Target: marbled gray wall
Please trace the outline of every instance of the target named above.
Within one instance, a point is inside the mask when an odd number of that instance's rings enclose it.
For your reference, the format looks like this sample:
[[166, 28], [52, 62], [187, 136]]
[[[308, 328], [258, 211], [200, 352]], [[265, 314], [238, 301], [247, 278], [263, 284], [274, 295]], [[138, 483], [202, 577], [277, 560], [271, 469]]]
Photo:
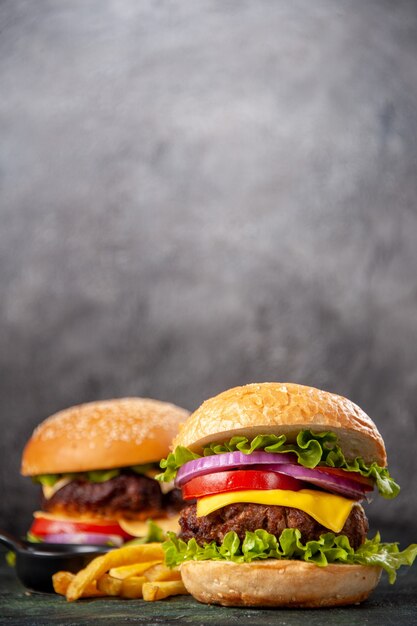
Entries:
[[417, 308], [417, 2], [413, 1], [240, 1], [4, 0], [0, 4], [0, 279], [1, 525], [23, 531], [37, 502], [36, 488], [18, 475], [20, 453], [34, 426], [52, 412], [69, 405], [98, 398], [136, 394], [171, 400], [192, 409], [207, 397], [235, 384], [264, 380], [293, 380], [349, 395], [375, 418], [386, 440], [392, 471], [402, 483], [403, 493], [395, 502], [376, 501], [368, 511], [374, 523], [413, 525], [416, 514]]

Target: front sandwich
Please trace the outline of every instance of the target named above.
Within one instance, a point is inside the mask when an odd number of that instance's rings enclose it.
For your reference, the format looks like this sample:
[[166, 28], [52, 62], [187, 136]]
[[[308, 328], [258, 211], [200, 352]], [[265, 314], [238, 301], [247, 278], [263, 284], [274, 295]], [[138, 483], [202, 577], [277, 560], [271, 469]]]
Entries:
[[152, 520], [165, 531], [178, 529], [178, 513], [183, 504], [179, 490], [162, 485], [155, 480], [161, 458], [167, 454], [173, 437], [177, 434], [179, 425], [189, 415], [187, 411], [172, 404], [144, 398], [124, 398], [88, 403], [66, 409], [48, 418], [36, 428], [23, 453], [21, 472], [43, 486], [42, 510], [34, 513], [34, 520], [28, 535], [29, 540], [53, 543], [73, 543], [104, 544], [117, 546], [132, 538], [145, 536], [149, 530], [148, 520]]
[[345, 398], [309, 387], [294, 384], [264, 383], [234, 388], [206, 401], [184, 424], [174, 442], [174, 451], [160, 464], [164, 471], [159, 480], [174, 480], [189, 505], [183, 509], [179, 520], [181, 531], [178, 538], [173, 533], [164, 545], [168, 565], [181, 565], [182, 577], [187, 588], [199, 601], [234, 606], [297, 606], [304, 607], [333, 606], [361, 602], [367, 598], [378, 582], [383, 567], [393, 582], [398, 566], [412, 563], [417, 553], [417, 546], [413, 545], [400, 553], [397, 544], [382, 544], [378, 536], [367, 540], [368, 522], [361, 504], [376, 486], [382, 497], [394, 498], [400, 490], [387, 471], [384, 443], [374, 423], [361, 409]]

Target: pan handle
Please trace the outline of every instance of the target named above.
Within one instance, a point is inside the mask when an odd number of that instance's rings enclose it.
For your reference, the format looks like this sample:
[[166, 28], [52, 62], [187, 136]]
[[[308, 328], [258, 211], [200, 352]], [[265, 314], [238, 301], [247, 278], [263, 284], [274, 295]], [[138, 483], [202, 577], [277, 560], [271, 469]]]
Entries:
[[25, 549], [24, 543], [18, 538], [12, 535], [6, 531], [0, 530], [0, 544], [4, 545], [11, 550], [15, 552], [21, 551]]

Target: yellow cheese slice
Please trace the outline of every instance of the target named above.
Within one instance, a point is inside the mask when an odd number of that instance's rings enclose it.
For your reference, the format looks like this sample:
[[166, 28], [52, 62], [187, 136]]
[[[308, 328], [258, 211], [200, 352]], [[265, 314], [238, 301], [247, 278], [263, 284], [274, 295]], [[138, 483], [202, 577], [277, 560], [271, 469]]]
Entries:
[[63, 478], [59, 480], [52, 486], [42, 485], [42, 489], [45, 499], [49, 499], [59, 490], [63, 487], [71, 482], [73, 480], [70, 478]]
[[247, 490], [223, 493], [208, 496], [201, 498], [197, 501], [197, 517], [205, 516], [214, 511], [234, 503], [250, 503], [266, 505], [280, 505], [300, 509], [312, 517], [323, 526], [335, 532], [341, 531], [356, 501], [347, 499], [341, 496], [307, 489], [297, 491], [273, 489], [274, 490]]

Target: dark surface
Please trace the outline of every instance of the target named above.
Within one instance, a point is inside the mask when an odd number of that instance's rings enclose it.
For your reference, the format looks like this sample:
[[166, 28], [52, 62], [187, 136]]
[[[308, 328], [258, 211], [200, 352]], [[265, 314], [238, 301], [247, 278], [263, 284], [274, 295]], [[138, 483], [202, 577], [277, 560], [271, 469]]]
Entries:
[[13, 552], [15, 564], [14, 566], [17, 578], [24, 586], [34, 591], [43, 592], [53, 592], [52, 577], [55, 572], [63, 570], [76, 573], [85, 567], [95, 557], [108, 551], [109, 547], [85, 545], [70, 546], [63, 544], [53, 544], [45, 545], [20, 541], [3, 531], [0, 535], [0, 545]]
[[374, 418], [386, 440], [391, 470], [404, 489], [392, 503], [378, 498], [367, 510], [372, 528], [401, 520], [405, 528], [415, 528], [417, 501], [417, 357], [417, 3], [413, 0], [277, 0], [159, 1], [141, 0], [1, 0], [0, 5], [0, 343], [0, 524], [23, 533], [38, 499], [38, 489], [18, 475], [21, 451], [34, 426], [54, 411], [81, 401], [127, 395], [145, 395], [175, 402], [192, 409], [209, 396], [238, 383], [267, 380], [292, 381], [314, 385], [349, 396]]
[[355, 624], [384, 625], [417, 624], [417, 567], [405, 568], [400, 572], [395, 585], [391, 587], [384, 578], [370, 599], [362, 605], [343, 608], [306, 610], [265, 610], [215, 607], [200, 604], [190, 597], [178, 597], [155, 603], [147, 603], [141, 600], [95, 599], [68, 604], [64, 598], [46, 594], [35, 594], [25, 591], [15, 579], [13, 571], [2, 566], [0, 570], [0, 624], [16, 623], [34, 626], [46, 626], [50, 624], [61, 624], [70, 625], [84, 623], [109, 625], [129, 623], [148, 624], [191, 624], [195, 625], [212, 624], [230, 626], [244, 622], [248, 624], [294, 626], [309, 624], [314, 625], [333, 624], [351, 626]]

